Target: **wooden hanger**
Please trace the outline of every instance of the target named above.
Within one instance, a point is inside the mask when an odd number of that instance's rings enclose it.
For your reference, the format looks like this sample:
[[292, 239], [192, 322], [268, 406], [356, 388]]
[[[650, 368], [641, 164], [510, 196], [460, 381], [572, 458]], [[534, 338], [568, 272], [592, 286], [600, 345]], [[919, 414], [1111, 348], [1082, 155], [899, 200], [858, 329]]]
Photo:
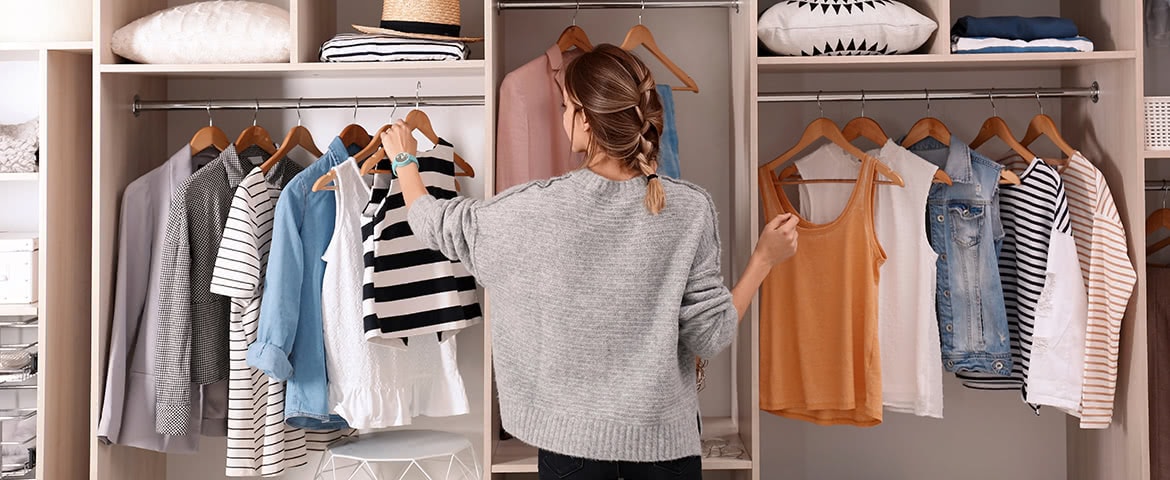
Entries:
[[[889, 138], [877, 122], [871, 118], [867, 117], [863, 116], [857, 117], [849, 121], [842, 130], [842, 132], [847, 141], [852, 142], [859, 138], [863, 137], [880, 146], [885, 145], [889, 140]], [[948, 185], [952, 185], [953, 181], [946, 172], [941, 169], [936, 169], [934, 176], [933, 183], [939, 183]]]
[[299, 147], [312, 154], [315, 158], [320, 158], [323, 154], [316, 145], [309, 130], [301, 125], [300, 111], [299, 106], [297, 110], [298, 116], [298, 124], [291, 129], [282, 142], [278, 150], [266, 161], [260, 167], [262, 172], [266, 173], [282, 159], [284, 158], [296, 148]]
[[338, 137], [347, 149], [351, 146], [356, 145], [360, 145], [364, 146], [369, 144], [372, 138], [366, 129], [357, 123], [356, 117], [358, 106], [358, 101], [355, 96], [355, 101], [353, 113], [353, 119], [351, 124], [346, 126], [341, 132]]
[[[1006, 144], [1019, 156], [1030, 161], [1036, 156], [1016, 140], [1006, 123], [1001, 117], [994, 116], [987, 119], [982, 126], [978, 135], [970, 144], [970, 148], [974, 149], [980, 146], [990, 139], [994, 138], [998, 138]], [[1005, 168], [1001, 172], [1001, 184], [1008, 183], [1019, 186], [1020, 182], [1018, 175]]]
[[[824, 138], [844, 149], [849, 154], [860, 159], [873, 158], [847, 141], [838, 127], [831, 119], [820, 117], [809, 123], [797, 144], [776, 158], [760, 168], [760, 172], [769, 172], [784, 164], [806, 149], [819, 139]], [[857, 179], [803, 179], [795, 178], [798, 172], [796, 165], [791, 165], [780, 172], [778, 180], [788, 180], [782, 183], [802, 184], [821, 183], [856, 183]], [[904, 186], [904, 182], [901, 176], [884, 163], [874, 159], [877, 171], [890, 181], [875, 181], [875, 183], [896, 185], [900, 187]]]
[[672, 73], [683, 82], [684, 86], [680, 87], [676, 86], [672, 87], [672, 91], [686, 91], [698, 93], [700, 88], [692, 78], [665, 55], [657, 45], [653, 36], [649, 29], [641, 24], [641, 14], [639, 14], [639, 23], [629, 30], [621, 46], [622, 50], [632, 51], [640, 45], [645, 47], [656, 58]]
[[579, 27], [574, 23], [564, 30], [556, 42], [561, 52], [565, 52], [574, 48], [587, 52], [592, 51], [593, 47], [588, 37], [583, 29]]
[[219, 152], [224, 152], [231, 143], [223, 130], [214, 125], [211, 115], [211, 105], [208, 101], [207, 111], [209, 119], [208, 125], [198, 130], [193, 136], [189, 143], [191, 150], [191, 155], [194, 156], [203, 151], [209, 148], [214, 148]]
[[[933, 138], [944, 144], [949, 145], [951, 140], [951, 133], [944, 123], [940, 120], [934, 117], [928, 115], [915, 123], [904, 138], [902, 144], [903, 148], [908, 148], [928, 138]], [[1017, 175], [1009, 170], [1001, 169], [1000, 184], [1008, 184], [1019, 185], [1020, 181]], [[949, 184], [953, 184], [953, 180], [947, 174], [947, 180], [952, 180]], [[946, 173], [940, 169], [939, 172]], [[940, 178], [936, 174], [936, 179]]]
[[[268, 131], [262, 127], [258, 126], [255, 114], [254, 113], [253, 125], [246, 128], [237, 138], [235, 145], [237, 152], [242, 152], [249, 147], [254, 146], [258, 147], [270, 155], [275, 153], [277, 148]], [[259, 104], [257, 101], [256, 114], [258, 114]]]
[[1024, 137], [1020, 142], [1025, 147], [1029, 146], [1036, 140], [1042, 136], [1047, 137], [1066, 157], [1065, 159], [1053, 160], [1045, 159], [1050, 165], [1059, 166], [1064, 166], [1068, 164], [1068, 159], [1078, 152], [1077, 150], [1070, 146], [1063, 138], [1059, 132], [1059, 129], [1052, 118], [1044, 113], [1039, 93], [1037, 90], [1036, 97], [1040, 112], [1031, 119]]

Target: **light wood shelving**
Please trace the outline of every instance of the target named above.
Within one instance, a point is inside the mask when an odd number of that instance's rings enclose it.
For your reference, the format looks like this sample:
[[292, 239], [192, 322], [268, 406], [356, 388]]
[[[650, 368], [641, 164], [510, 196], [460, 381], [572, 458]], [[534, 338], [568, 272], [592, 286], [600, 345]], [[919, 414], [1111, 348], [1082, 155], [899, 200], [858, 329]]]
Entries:
[[206, 78], [336, 78], [373, 77], [377, 78], [394, 77], [465, 77], [482, 79], [484, 72], [484, 60], [465, 60], [459, 61], [363, 63], [281, 63], [229, 65], [225, 64], [197, 64], [185, 65], [163, 64], [102, 64], [99, 71], [108, 74], [127, 74], [153, 76]]
[[991, 54], [915, 54], [888, 56], [796, 57], [758, 57], [759, 73], [780, 73], [841, 72], [884, 69], [895, 69], [899, 71], [942, 71], [953, 70], [962, 71], [974, 69], [1017, 69], [1069, 67], [1136, 59], [1137, 52], [1130, 50], [1075, 53], [1013, 53]]
[[0, 317], [19, 316], [35, 316], [39, 313], [38, 304], [33, 303], [31, 304], [0, 304]]
[[0, 173], [0, 182], [24, 182], [37, 181], [39, 178], [39, 174], [35, 172], [30, 173]]
[[1170, 159], [1170, 150], [1147, 150], [1143, 152], [1144, 158], [1149, 159]]

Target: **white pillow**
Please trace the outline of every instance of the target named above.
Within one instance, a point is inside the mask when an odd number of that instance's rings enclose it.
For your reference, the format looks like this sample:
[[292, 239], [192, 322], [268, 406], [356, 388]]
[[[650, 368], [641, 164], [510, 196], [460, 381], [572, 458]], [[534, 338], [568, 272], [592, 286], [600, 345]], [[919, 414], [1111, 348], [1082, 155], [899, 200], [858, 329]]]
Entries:
[[111, 40], [113, 52], [130, 60], [141, 63], [193, 64], [248, 63], [273, 63], [290, 61], [291, 35], [289, 11], [269, 4], [244, 1], [209, 1], [188, 4], [159, 11], [137, 20], [115, 31]]
[[922, 46], [937, 27], [937, 23], [904, 4], [891, 0], [784, 0], [763, 12], [758, 23], [758, 37], [767, 48], [776, 54], [805, 56], [820, 55], [882, 55], [908, 53]]

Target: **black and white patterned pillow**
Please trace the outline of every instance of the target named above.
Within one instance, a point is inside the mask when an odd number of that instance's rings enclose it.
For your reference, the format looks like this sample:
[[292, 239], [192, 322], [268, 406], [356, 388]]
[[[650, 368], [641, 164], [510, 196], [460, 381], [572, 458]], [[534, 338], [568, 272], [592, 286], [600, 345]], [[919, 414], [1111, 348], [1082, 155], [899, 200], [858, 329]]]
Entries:
[[922, 46], [937, 28], [936, 22], [902, 3], [892, 0], [783, 0], [766, 10], [759, 19], [757, 33], [764, 46], [776, 54], [800, 56], [841, 55], [890, 55], [910, 52]]

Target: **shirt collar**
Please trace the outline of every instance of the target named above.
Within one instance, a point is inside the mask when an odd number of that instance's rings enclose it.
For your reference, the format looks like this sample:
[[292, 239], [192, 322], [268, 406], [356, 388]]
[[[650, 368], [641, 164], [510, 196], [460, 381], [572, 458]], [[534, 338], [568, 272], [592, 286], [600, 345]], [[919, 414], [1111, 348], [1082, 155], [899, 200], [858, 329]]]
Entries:
[[328, 158], [330, 167], [340, 164], [350, 156], [350, 152], [340, 137], [334, 137], [332, 141], [331, 141], [325, 154]]
[[254, 166], [251, 162], [245, 159], [249, 156], [258, 156], [266, 161], [270, 156], [268, 153], [257, 147], [249, 147], [242, 152], [238, 152], [233, 144], [229, 144], [229, 146], [220, 154], [219, 158], [222, 162], [224, 166], [230, 187], [234, 188], [238, 186], [246, 175]]
[[562, 52], [557, 44], [553, 44], [545, 53], [549, 66], [550, 71], [559, 88], [563, 89], [564, 69], [567, 63], [581, 54], [576, 48], [567, 52]]
[[972, 153], [968, 145], [952, 135], [950, 145], [944, 144], [936, 139], [929, 137], [911, 146], [908, 150], [914, 151], [948, 149], [946, 164], [942, 168], [953, 181], [963, 183], [972, 183], [973, 173], [971, 158]]

